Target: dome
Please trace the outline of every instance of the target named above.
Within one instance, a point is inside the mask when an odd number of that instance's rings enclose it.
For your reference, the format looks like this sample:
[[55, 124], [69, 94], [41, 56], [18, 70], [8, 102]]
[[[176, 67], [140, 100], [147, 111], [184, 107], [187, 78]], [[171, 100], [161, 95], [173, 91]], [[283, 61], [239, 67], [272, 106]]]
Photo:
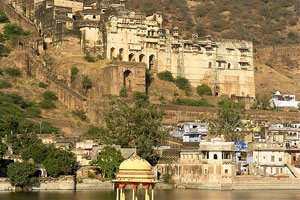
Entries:
[[152, 172], [152, 168], [150, 164], [145, 160], [134, 154], [129, 158], [124, 161], [120, 164], [119, 171], [116, 177], [118, 181], [137, 182], [150, 182], [154, 181], [154, 175]]

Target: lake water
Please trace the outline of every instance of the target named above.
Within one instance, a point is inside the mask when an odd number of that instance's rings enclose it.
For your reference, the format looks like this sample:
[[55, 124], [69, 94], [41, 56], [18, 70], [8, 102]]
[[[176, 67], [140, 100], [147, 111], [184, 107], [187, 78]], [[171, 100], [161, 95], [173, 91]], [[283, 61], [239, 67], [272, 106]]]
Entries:
[[[300, 200], [300, 190], [247, 190], [221, 191], [203, 190], [181, 189], [175, 190], [155, 190], [155, 200], [222, 200], [287, 200]], [[0, 192], [0, 200], [115, 200], [116, 192], [109, 190], [104, 190], [100, 191], [53, 191], [31, 192]], [[131, 200], [131, 191], [126, 191], [126, 199]], [[144, 200], [142, 191], [138, 199]]]

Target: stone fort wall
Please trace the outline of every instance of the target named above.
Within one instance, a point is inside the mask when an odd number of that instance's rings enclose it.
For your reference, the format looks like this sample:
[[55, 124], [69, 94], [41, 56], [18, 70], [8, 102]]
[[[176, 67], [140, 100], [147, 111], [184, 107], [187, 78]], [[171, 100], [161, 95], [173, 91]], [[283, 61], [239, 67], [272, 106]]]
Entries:
[[24, 30], [29, 31], [33, 33], [37, 33], [37, 30], [35, 24], [28, 19], [18, 13], [12, 8], [3, 0], [0, 0], [0, 9], [5, 11], [6, 14], [10, 21], [10, 22], [18, 24], [18, 25], [24, 29]]

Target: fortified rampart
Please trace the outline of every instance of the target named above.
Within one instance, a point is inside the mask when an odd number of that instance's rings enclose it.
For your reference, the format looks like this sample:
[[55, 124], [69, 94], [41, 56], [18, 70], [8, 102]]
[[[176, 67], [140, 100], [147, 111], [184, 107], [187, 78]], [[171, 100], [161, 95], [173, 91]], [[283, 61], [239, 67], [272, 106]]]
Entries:
[[37, 30], [35, 24], [25, 17], [21, 15], [18, 13], [3, 0], [0, 0], [0, 9], [5, 11], [6, 14], [10, 21], [10, 22], [18, 24], [18, 25], [24, 29], [24, 30], [29, 31], [33, 33], [37, 33]]

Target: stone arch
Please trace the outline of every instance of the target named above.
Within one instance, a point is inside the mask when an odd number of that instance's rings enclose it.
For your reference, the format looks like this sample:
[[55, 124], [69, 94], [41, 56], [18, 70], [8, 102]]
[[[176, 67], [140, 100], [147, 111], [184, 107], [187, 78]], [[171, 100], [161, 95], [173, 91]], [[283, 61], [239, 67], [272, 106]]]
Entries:
[[208, 68], [212, 68], [212, 62], [209, 62], [208, 64]]
[[113, 59], [115, 56], [115, 48], [113, 46], [110, 50], [110, 59]]
[[155, 59], [155, 57], [152, 53], [149, 57], [149, 67], [148, 65], [149, 69], [149, 70], [153, 70], [154, 63]]
[[120, 58], [118, 59], [123, 60], [124, 56], [124, 50], [125, 49], [121, 48], [119, 50], [119, 56]]
[[130, 90], [131, 89], [131, 85], [132, 73], [130, 70], [126, 70], [123, 74], [123, 86]]
[[132, 53], [130, 53], [128, 57], [128, 61], [131, 62], [135, 62], [135, 55]]
[[143, 54], [142, 53], [139, 57], [139, 62], [145, 62], [145, 55]]

